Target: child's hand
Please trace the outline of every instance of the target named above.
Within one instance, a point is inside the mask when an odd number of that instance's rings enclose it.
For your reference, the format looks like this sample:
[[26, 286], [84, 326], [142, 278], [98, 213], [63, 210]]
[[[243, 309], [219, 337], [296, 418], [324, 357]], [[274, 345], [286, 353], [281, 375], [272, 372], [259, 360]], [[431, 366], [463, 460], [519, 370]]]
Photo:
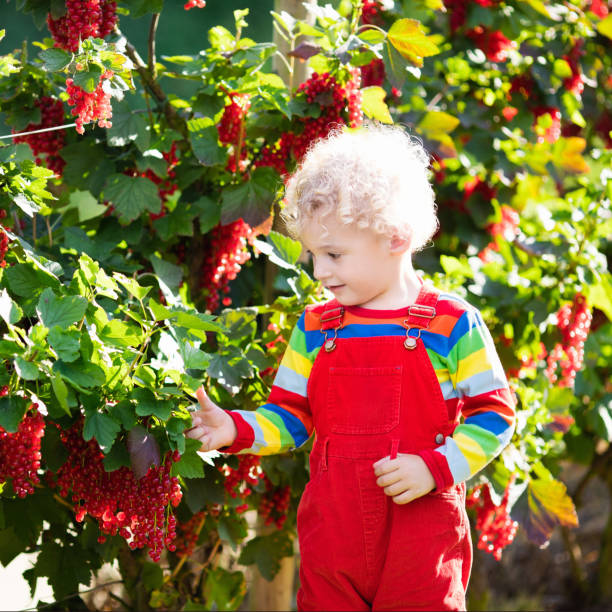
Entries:
[[373, 464], [375, 474], [377, 478], [377, 484], [384, 489], [385, 494], [392, 497], [394, 502], [398, 504], [405, 504], [432, 491], [435, 487], [435, 481], [428, 467], [420, 456], [400, 453], [394, 460], [386, 456]]
[[210, 400], [202, 387], [197, 389], [196, 394], [200, 405], [200, 409], [192, 414], [192, 428], [185, 432], [185, 436], [199, 440], [202, 444], [202, 451], [208, 451], [231, 445], [235, 440], [237, 436], [237, 431], [235, 423], [229, 414]]

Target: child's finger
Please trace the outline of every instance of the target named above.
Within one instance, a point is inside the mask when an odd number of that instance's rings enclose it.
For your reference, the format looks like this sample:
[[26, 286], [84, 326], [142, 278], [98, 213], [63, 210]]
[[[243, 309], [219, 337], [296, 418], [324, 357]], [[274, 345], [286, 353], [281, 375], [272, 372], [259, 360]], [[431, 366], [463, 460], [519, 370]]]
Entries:
[[375, 474], [378, 476], [396, 470], [399, 466], [399, 462], [395, 459], [391, 459], [388, 455], [373, 464]]
[[202, 385], [196, 391], [196, 396], [202, 410], [209, 410], [216, 405], [211, 401], [207, 395]]

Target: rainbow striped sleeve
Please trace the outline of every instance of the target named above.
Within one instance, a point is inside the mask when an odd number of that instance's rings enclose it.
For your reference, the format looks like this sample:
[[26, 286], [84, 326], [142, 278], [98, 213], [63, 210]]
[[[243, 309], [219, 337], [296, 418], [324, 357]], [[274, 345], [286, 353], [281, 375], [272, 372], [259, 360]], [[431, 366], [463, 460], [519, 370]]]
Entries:
[[321, 346], [321, 334], [310, 332], [306, 327], [307, 310], [301, 316], [292, 332], [290, 340], [277, 372], [267, 403], [253, 411], [241, 410], [229, 411], [237, 427], [238, 435], [233, 445], [220, 450], [224, 452], [264, 455], [280, 453], [299, 447], [307, 441], [313, 431], [313, 424], [307, 396], [307, 382], [316, 356]]
[[515, 420], [514, 401], [503, 368], [496, 351], [493, 340], [478, 310], [464, 302], [465, 309], [456, 322], [448, 339], [448, 353], [445, 359], [453, 389], [451, 396], [456, 398], [464, 421], [455, 428], [452, 437], [447, 437], [444, 444], [437, 448], [424, 458], [434, 477], [438, 488], [443, 488], [466, 480], [485, 467], [509, 442], [514, 432]]

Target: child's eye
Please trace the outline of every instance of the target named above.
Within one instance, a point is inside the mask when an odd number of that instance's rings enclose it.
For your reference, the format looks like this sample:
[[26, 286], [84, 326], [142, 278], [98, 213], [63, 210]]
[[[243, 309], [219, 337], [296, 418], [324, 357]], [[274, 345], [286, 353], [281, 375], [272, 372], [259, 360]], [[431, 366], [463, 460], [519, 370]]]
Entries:
[[338, 259], [341, 255], [337, 253], [331, 253], [331, 252], [327, 255], [333, 260]]

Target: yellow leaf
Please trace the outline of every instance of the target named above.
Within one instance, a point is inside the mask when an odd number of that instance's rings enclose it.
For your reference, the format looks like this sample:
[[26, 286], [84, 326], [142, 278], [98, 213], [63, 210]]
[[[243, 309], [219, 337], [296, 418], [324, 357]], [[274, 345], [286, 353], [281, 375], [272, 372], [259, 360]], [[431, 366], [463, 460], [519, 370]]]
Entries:
[[576, 527], [578, 524], [578, 518], [574, 504], [572, 500], [567, 493], [567, 488], [563, 483], [557, 480], [552, 480], [534, 479], [529, 482], [529, 492], [537, 501], [542, 509], [544, 509], [549, 515], [553, 515], [559, 524], [569, 527]]
[[460, 121], [459, 119], [447, 113], [439, 111], [431, 111], [426, 114], [419, 124], [418, 127], [430, 137], [435, 137], [435, 135], [446, 134], [450, 133], [459, 125]]
[[536, 11], [552, 20], [556, 21], [560, 21], [561, 17], [550, 7], [540, 0], [523, 0], [532, 7]]
[[386, 92], [382, 87], [376, 86], [372, 86], [361, 89], [362, 99], [362, 109], [366, 116], [387, 124], [392, 124], [393, 120], [390, 114], [389, 109], [384, 100], [386, 96]]
[[612, 13], [598, 23], [596, 27], [599, 32], [603, 35], [611, 39], [612, 39]]
[[589, 167], [581, 154], [586, 147], [586, 143], [585, 139], [578, 137], [560, 138], [556, 144], [554, 154], [554, 163], [567, 171], [579, 173], [584, 173], [589, 171]]
[[394, 22], [388, 32], [388, 38], [391, 43], [403, 57], [411, 61], [415, 62], [421, 58], [431, 56], [439, 53], [439, 48], [430, 37], [425, 34], [419, 21], [405, 18]]

